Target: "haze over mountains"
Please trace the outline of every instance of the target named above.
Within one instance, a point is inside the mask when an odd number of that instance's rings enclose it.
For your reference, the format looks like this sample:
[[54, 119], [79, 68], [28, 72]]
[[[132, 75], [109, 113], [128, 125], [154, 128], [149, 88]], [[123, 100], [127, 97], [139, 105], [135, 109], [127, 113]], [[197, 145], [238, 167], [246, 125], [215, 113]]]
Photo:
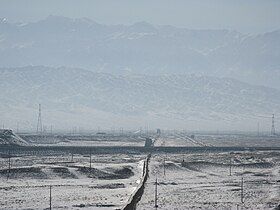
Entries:
[[88, 19], [73, 19], [55, 16], [50, 16], [45, 19], [34, 23], [12, 23], [3, 18], [0, 22], [0, 104], [1, 121], [14, 129], [18, 121], [24, 129], [35, 129], [38, 103], [42, 104], [44, 112], [43, 117], [45, 126], [50, 125], [63, 129], [75, 126], [79, 126], [89, 129], [99, 127], [118, 127], [137, 128], [145, 126], [166, 128], [201, 129], [255, 130], [258, 121], [265, 130], [270, 130], [270, 117], [272, 113], [277, 113], [280, 107], [280, 30], [258, 35], [249, 35], [227, 30], [194, 30], [178, 28], [170, 26], [156, 26], [143, 22], [128, 26], [122, 25], [102, 25]]
[[254, 130], [258, 121], [262, 123], [263, 128], [269, 129], [271, 119], [264, 119], [258, 115], [270, 116], [271, 112], [275, 112], [280, 109], [280, 91], [262, 86], [255, 86], [232, 79], [205, 76], [167, 75], [154, 76], [144, 75], [117, 75], [102, 73], [96, 73], [82, 69], [66, 68], [54, 68], [38, 66], [34, 67], [14, 68], [0, 68], [0, 110], [1, 118], [11, 125], [16, 125], [15, 122], [20, 122], [23, 127], [35, 129], [38, 103], [43, 104], [43, 119], [46, 126], [51, 124], [57, 128], [68, 128], [74, 125], [89, 129], [100, 126], [108, 128], [115, 127], [137, 128], [145, 126], [167, 128], [198, 129], [215, 129], [219, 128], [231, 130], [235, 129]]
[[67, 66], [83, 68], [96, 72], [120, 74], [148, 74], [152, 75], [161, 74], [192, 74], [221, 77], [230, 77], [253, 84], [264, 85], [280, 89], [280, 30], [257, 35], [249, 35], [227, 30], [194, 30], [178, 28], [170, 26], [154, 26], [145, 22], [140, 22], [133, 25], [103, 25], [86, 18], [80, 19], [73, 19], [56, 16], [50, 16], [45, 19], [34, 23], [11, 23], [3, 18], [0, 23], [0, 62], [2, 67], [14, 67], [32, 65], [41, 65], [57, 67], [62, 66]]

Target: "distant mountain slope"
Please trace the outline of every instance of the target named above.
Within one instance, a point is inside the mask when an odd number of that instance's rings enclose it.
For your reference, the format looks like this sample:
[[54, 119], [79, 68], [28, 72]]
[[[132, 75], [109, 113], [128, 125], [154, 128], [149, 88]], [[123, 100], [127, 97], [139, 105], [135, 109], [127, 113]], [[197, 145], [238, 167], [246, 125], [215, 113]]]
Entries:
[[182, 29], [170, 26], [156, 26], [143, 22], [128, 26], [120, 25], [109, 26], [100, 24], [88, 19], [71, 19], [63, 17], [51, 16], [38, 22], [23, 24], [10, 23], [3, 19], [0, 23], [0, 64], [4, 67], [34, 65], [57, 66], [68, 66], [79, 67], [102, 72], [122, 74], [130, 72], [144, 74], [188, 74], [193, 73], [211, 76], [233, 77], [246, 82], [265, 85], [280, 89], [279, 81], [280, 77], [280, 31], [276, 31], [258, 35], [245, 35], [234, 31], [222, 30], [196, 30]]
[[35, 126], [36, 122], [38, 102], [42, 104], [44, 125], [51, 124], [62, 127], [78, 125], [85, 127], [98, 126], [121, 126], [134, 127], [146, 125], [170, 128], [174, 127], [191, 128], [214, 128], [218, 126], [229, 129], [247, 128], [251, 129], [256, 127], [257, 120], [264, 121], [257, 116], [262, 115], [269, 116], [280, 109], [280, 90], [259, 86], [254, 86], [232, 79], [201, 76], [173, 75], [152, 76], [142, 75], [126, 75], [118, 76], [110, 74], [98, 73], [80, 69], [68, 68], [53, 68], [38, 66], [35, 67], [13, 68], [8, 69], [4, 68], [0, 69], [0, 112], [1, 120], [14, 124], [19, 120], [26, 126]]

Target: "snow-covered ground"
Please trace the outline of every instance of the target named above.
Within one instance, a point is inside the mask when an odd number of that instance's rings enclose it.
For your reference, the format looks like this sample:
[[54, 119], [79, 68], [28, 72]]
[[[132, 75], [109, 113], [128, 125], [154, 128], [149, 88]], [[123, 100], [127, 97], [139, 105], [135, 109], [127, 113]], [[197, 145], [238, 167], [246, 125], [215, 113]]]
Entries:
[[145, 137], [138, 134], [125, 133], [125, 134], [115, 134], [93, 135], [86, 134], [74, 135], [55, 135], [57, 134], [52, 135], [48, 134], [49, 135], [34, 135], [24, 134], [20, 136], [31, 144], [39, 146], [47, 146], [45, 145], [52, 146], [144, 146], [145, 142]]
[[[138, 204], [137, 209], [141, 210], [154, 209], [155, 187], [156, 176], [158, 180], [158, 201], [159, 209], [176, 209], [180, 210], [185, 209], [272, 209], [280, 204], [280, 152], [267, 152], [215, 153], [204, 153], [182, 154], [170, 155], [172, 154], [161, 154], [153, 155], [150, 161], [150, 168], [149, 177], [145, 187], [144, 194]], [[243, 176], [244, 182], [244, 203], [241, 202], [241, 180]], [[230, 156], [232, 160], [232, 171], [230, 177]], [[165, 177], [164, 174], [164, 164], [165, 166]]]
[[165, 133], [155, 142], [155, 146], [186, 146], [190, 147], [195, 146], [205, 146], [226, 147], [280, 147], [280, 136], [261, 135], [251, 134], [195, 134], [193, 139], [191, 136], [193, 135], [191, 132], [175, 131], [173, 132]]
[[[145, 138], [150, 137], [156, 140], [154, 145], [157, 146], [192, 147], [204, 146], [229, 147], [233, 146], [240, 147], [280, 147], [280, 135], [276, 136], [249, 134], [206, 134], [200, 133], [195, 135], [191, 132], [177, 131], [163, 131], [159, 138], [155, 132], [144, 133], [140, 134], [141, 133], [134, 134], [127, 132], [123, 134], [114, 134], [110, 133], [102, 135], [86, 135], [81, 134], [76, 136], [74, 135], [45, 135], [41, 136], [24, 134], [20, 135], [26, 141], [33, 145], [44, 146], [46, 145], [51, 146], [140, 146], [140, 147], [145, 145]], [[194, 135], [193, 139], [190, 137]]]
[[11, 159], [11, 169], [8, 177], [8, 158], [0, 158], [0, 209], [45, 209], [49, 207], [49, 186], [52, 185], [52, 209], [121, 209], [126, 203], [133, 192], [136, 188], [142, 175], [143, 161], [146, 156], [106, 155], [98, 155], [92, 156], [92, 169], [90, 170], [89, 156], [75, 155], [72, 162], [72, 156], [51, 156], [45, 157], [39, 156], [15, 157]]
[[[155, 179], [158, 178], [158, 201], [159, 209], [273, 209], [280, 204], [280, 151], [251, 151], [217, 152], [212, 151], [210, 146], [271, 147], [280, 147], [280, 136], [263, 136], [239, 134], [195, 134], [179, 131], [165, 132], [157, 139], [155, 133], [150, 133], [151, 138], [156, 139], [155, 146], [172, 146], [203, 147], [200, 152], [170, 153], [164, 153], [159, 150], [151, 156], [149, 168], [149, 177], [145, 186], [144, 193], [136, 209], [152, 209], [154, 205], [154, 197]], [[143, 171], [143, 162], [148, 154], [93, 154], [91, 167], [89, 154], [74, 154], [73, 159], [71, 153], [67, 149], [57, 150], [51, 150], [55, 147], [46, 147], [46, 152], [37, 150], [17, 153], [16, 149], [11, 155], [21, 155], [11, 157], [11, 168], [9, 173], [8, 166], [8, 152], [2, 149], [0, 156], [0, 209], [47, 209], [49, 205], [49, 187], [52, 186], [52, 209], [122, 209], [139, 184]], [[146, 135], [134, 135], [124, 133], [123, 135], [115, 135], [109, 134], [105, 135], [69, 136], [56, 135], [42, 136], [24, 136], [25, 140], [32, 145], [61, 146], [143, 146]], [[241, 178], [244, 178], [244, 203], [241, 202]]]

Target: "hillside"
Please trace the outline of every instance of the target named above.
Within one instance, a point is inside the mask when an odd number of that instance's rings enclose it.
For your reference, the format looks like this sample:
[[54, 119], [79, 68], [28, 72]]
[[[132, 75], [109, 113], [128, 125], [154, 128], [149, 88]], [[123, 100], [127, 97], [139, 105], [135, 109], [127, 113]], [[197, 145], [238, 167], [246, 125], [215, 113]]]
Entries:
[[129, 127], [133, 128], [143, 126], [170, 128], [177, 127], [188, 129], [255, 129], [258, 121], [269, 130], [270, 124], [270, 119], [265, 119], [260, 116], [268, 116], [280, 109], [280, 91], [262, 86], [255, 86], [232, 79], [190, 75], [164, 75], [160, 76], [142, 75], [118, 75], [100, 73], [74, 68], [54, 68], [38, 66], [18, 68], [0, 69], [0, 115], [4, 122], [14, 125], [18, 122], [27, 127], [35, 129], [36, 124], [38, 104], [41, 103], [43, 108], [43, 124], [46, 126], [51, 124], [57, 127], [81, 126], [87, 128], [97, 128], [97, 126], [114, 127]]
[[179, 28], [168, 26], [155, 26], [145, 22], [140, 22], [129, 26], [121, 25], [103, 25], [86, 18], [80, 19], [73, 19], [56, 16], [50, 16], [43, 20], [31, 23], [12, 23], [4, 19], [0, 20], [0, 62], [2, 67], [14, 67], [30, 65], [58, 66], [70, 66], [88, 69], [96, 72], [124, 74], [128, 73], [141, 74], [198, 74], [219, 77], [230, 77], [257, 85], [264, 85], [280, 89], [279, 83], [280, 75], [280, 31], [275, 31], [263, 34], [253, 35], [242, 34], [236, 31], [224, 30], [195, 30]]

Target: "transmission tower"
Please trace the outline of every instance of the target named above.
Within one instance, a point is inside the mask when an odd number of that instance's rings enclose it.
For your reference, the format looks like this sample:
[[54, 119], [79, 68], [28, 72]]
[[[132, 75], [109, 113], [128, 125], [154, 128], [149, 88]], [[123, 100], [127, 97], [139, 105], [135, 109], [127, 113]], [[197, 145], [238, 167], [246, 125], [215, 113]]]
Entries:
[[42, 126], [41, 111], [41, 104], [39, 104], [39, 111], [38, 115], [37, 130], [37, 134], [40, 133], [42, 134], [43, 128], [42, 130]]
[[271, 131], [271, 135], [275, 135], [276, 134], [275, 129], [275, 116], [273, 113], [272, 118], [272, 124]]

